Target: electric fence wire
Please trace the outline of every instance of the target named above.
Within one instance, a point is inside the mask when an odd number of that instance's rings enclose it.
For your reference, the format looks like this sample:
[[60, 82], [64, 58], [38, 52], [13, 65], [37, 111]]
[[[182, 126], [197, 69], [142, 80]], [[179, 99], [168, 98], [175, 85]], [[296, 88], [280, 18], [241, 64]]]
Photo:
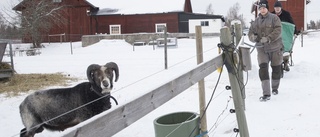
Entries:
[[[162, 72], [167, 71], [165, 70], [161, 70], [156, 72], [155, 72], [147, 76], [137, 80], [133, 82], [132, 83], [125, 86], [113, 92], [113, 93], [117, 93], [117, 92], [129, 87], [130, 86], [131, 86], [146, 79], [151, 77]], [[195, 56], [192, 56], [186, 59], [172, 65], [168, 67], [168, 69], [183, 63], [196, 57], [197, 57], [197, 55], [193, 55]], [[209, 49], [200, 54], [200, 55], [203, 54], [204, 54], [217, 48], [218, 47], [214, 47], [214, 48]]]
[[[31, 129], [37, 128], [44, 124], [57, 119], [63, 116], [73, 112], [82, 108], [95, 102], [101, 99], [112, 95], [105, 95], [101, 97], [91, 101], [85, 104], [75, 108], [64, 113], [52, 118], [41, 123], [30, 128]], [[25, 133], [28, 131], [23, 131], [23, 132], [16, 134], [15, 134], [12, 136], [10, 137], [14, 137], [20, 135], [21, 133]]]
[[[243, 99], [247, 98], [246, 97], [244, 91], [245, 88], [248, 82], [248, 79], [249, 75], [247, 71], [246, 83], [245, 81], [245, 83], [241, 82], [244, 80], [241, 80], [239, 76], [241, 74], [238, 72], [243, 71], [238, 69], [242, 69], [237, 67], [240, 66], [240, 61], [238, 61], [238, 64], [232, 63], [231, 63], [233, 67], [234, 68], [236, 68], [233, 70], [239, 70], [237, 71], [232, 71], [236, 74], [234, 74], [237, 80], [238, 84], [240, 88], [240, 90], [243, 96]], [[227, 55], [231, 60], [232, 58], [232, 62], [237, 62], [233, 59], [235, 59], [234, 54], [231, 54], [230, 56], [230, 54], [227, 50], [230, 48], [234, 51], [232, 53], [236, 52], [237, 54], [238, 55], [239, 55], [239, 51], [232, 46], [230, 46], [233, 45], [233, 44], [229, 45], [228, 47], [227, 45], [227, 48], [221, 50], [227, 51], [225, 53], [225, 55]], [[224, 47], [226, 47], [225, 45]]]
[[233, 137], [234, 135], [235, 133], [237, 137], [238, 133], [236, 134], [234, 131], [233, 134], [232, 133], [230, 137]]
[[238, 136], [239, 132], [237, 132], [236, 135], [236, 137]]
[[[219, 126], [218, 125], [219, 125], [223, 123], [230, 115], [230, 113], [226, 114], [226, 115], [217, 125], [217, 126], [215, 126], [215, 128], [214, 126], [210, 128], [209, 134], [208, 132], [209, 137], [210, 136], [213, 135], [211, 136], [215, 136], [216, 132], [215, 132]], [[212, 128], [214, 127], [214, 128], [215, 129], [211, 129]]]
[[[181, 127], [184, 123], [185, 122], [195, 116], [195, 115], [196, 114], [192, 115], [185, 121], [179, 124], [179, 126], [178, 126], [167, 135], [165, 136], [168, 137], [169, 136]], [[213, 98], [213, 100], [214, 100], [224, 93], [225, 90], [222, 91]], [[197, 112], [198, 114], [200, 110], [198, 110]], [[220, 124], [219, 122], [218, 126]], [[201, 109], [203, 109], [202, 107]]]
[[[239, 88], [240, 86], [240, 92], [243, 94], [241, 94], [243, 99], [245, 99], [245, 95], [244, 90], [248, 82], [248, 79], [249, 75], [247, 71], [247, 74], [246, 81], [244, 84], [242, 79], [241, 81], [239, 75], [241, 74], [238, 72], [243, 71], [237, 67], [240, 66], [240, 62], [239, 60], [238, 62], [239, 64], [231, 63], [233, 68], [234, 68], [234, 71], [233, 72], [238, 82]], [[237, 53], [237, 55], [239, 55], [239, 51], [237, 49], [234, 45], [233, 43], [227, 46], [221, 46], [220, 48], [224, 51], [225, 55], [229, 57], [232, 61], [233, 62], [237, 62], [233, 59], [235, 59], [234, 55], [233, 53]], [[227, 52], [230, 51], [230, 48], [232, 52], [231, 52]], [[232, 53], [231, 56], [230, 53]]]
[[[208, 103], [205, 108], [203, 115], [200, 118], [199, 123], [200, 125], [200, 122], [202, 119], [208, 108], [208, 107], [210, 104], [212, 100], [218, 84], [220, 80], [221, 76], [222, 73], [221, 72], [218, 78], [218, 80], [213, 91], [210, 99]], [[167, 137], [170, 135], [179, 128], [182, 124], [181, 124], [166, 136]], [[198, 127], [196, 126], [189, 135], [189, 137], [191, 137], [191, 136], [196, 129]], [[236, 74], [236, 77], [238, 81], [239, 86], [242, 87], [240, 86], [241, 84], [239, 80], [238, 74]], [[233, 59], [234, 59], [233, 54], [232, 57], [227, 53], [229, 52], [226, 52], [229, 57]], [[234, 67], [238, 69], [236, 65], [234, 64], [233, 63], [233, 67]], [[244, 87], [240, 90], [243, 91]], [[227, 49], [221, 49], [225, 51]], [[224, 109], [222, 113], [224, 113], [225, 110]], [[218, 116], [218, 120], [219, 118], [220, 117], [222, 116]], [[226, 60], [222, 61], [225, 62], [225, 61]], [[235, 72], [237, 73], [236, 70]], [[247, 77], [248, 79], [248, 74]], [[234, 62], [234, 60], [232, 61]], [[223, 69], [223, 66], [222, 67]]]
[[[215, 85], [215, 87], [212, 93], [210, 100], [206, 106], [204, 107], [205, 109], [204, 113], [200, 118], [199, 123], [198, 125], [200, 124], [201, 119], [202, 119], [204, 114], [205, 114], [208, 107], [212, 101], [213, 100], [223, 93], [224, 92], [220, 92], [220, 94], [214, 98], [213, 97], [214, 94], [217, 88], [217, 84], [218, 85], [220, 81], [222, 71], [220, 74], [219, 72], [219, 76], [217, 81]], [[165, 136], [165, 137], [169, 137], [171, 135], [176, 131], [188, 120], [195, 116], [195, 114], [191, 115], [186, 121], [180, 123], [179, 126], [178, 126]], [[196, 126], [195, 126], [191, 133], [190, 132], [189, 137], [194, 133], [197, 128], [199, 126]], [[198, 113], [200, 110], [199, 108]], [[202, 107], [201, 109], [203, 109]], [[222, 67], [223, 69], [223, 66]]]
[[[99, 100], [108, 96], [109, 96], [108, 94], [107, 96], [103, 96], [99, 98], [85, 104], [69, 111], [58, 116], [48, 120], [31, 128], [32, 129], [36, 127], [51, 121], [68, 114], [74, 111], [91, 104]], [[142, 78], [136, 81], [121, 88], [113, 92], [115, 93], [124, 89], [139, 82], [157, 74], [165, 70], [161, 70], [161, 71], [156, 72], [152, 74]], [[206, 112], [208, 107], [210, 104], [212, 100], [212, 98], [214, 94], [218, 83], [219, 83], [221, 75], [221, 72], [220, 74], [217, 83], [211, 96], [210, 100], [207, 105], [205, 109], [205, 113]], [[239, 77], [238, 74], [236, 76], [239, 86], [242, 84], [246, 85], [240, 89], [242, 90], [240, 91], [244, 91], [243, 90], [247, 84], [248, 80], [248, 71], [247, 73], [247, 79], [245, 83], [240, 83]], [[170, 68], [182, 63], [193, 58], [197, 56], [196, 54], [195, 56], [193, 56], [175, 64], [169, 67]], [[204, 52], [205, 53], [210, 51], [216, 48], [212, 48]], [[251, 46], [255, 48], [257, 46], [253, 46], [249, 44], [245, 43], [246, 45]], [[230, 58], [234, 59], [233, 56], [234, 55], [230, 56], [229, 54], [227, 54]], [[191, 135], [194, 131], [196, 128], [189, 134]], [[18, 135], [21, 133], [11, 136], [13, 137]], [[238, 67], [234, 64], [233, 64], [236, 69]], [[203, 115], [200, 118], [200, 122], [203, 117]], [[252, 51], [249, 53], [252, 53], [253, 49]], [[236, 71], [234, 72], [238, 73]], [[228, 53], [227, 51], [226, 53]], [[223, 66], [222, 67], [223, 69]]]
[[[210, 133], [214, 131], [216, 128], [217, 130], [218, 125], [222, 123], [228, 115], [223, 118], [220, 122], [219, 124], [219, 120], [221, 117], [225, 112], [228, 108], [229, 106], [229, 104], [232, 98], [230, 95], [229, 98], [227, 101], [226, 107], [224, 109], [217, 118], [215, 122], [209, 130], [208, 132]], [[230, 114], [229, 112], [228, 114]]]
[[[106, 95], [91, 101], [85, 104], [73, 109], [66, 112], [50, 119], [43, 122], [35, 126], [30, 128], [31, 129], [37, 128], [38, 127], [44, 124], [59, 118], [63, 116], [73, 112], [84, 107], [89, 105], [93, 103], [110, 95]], [[166, 70], [161, 70], [159, 71], [158, 71], [149, 75], [138, 80], [121, 88], [120, 88], [117, 90], [113, 91], [113, 93], [116, 93], [137, 83], [148, 78], [157, 74], [165, 71]], [[168, 67], [169, 68], [171, 68], [177, 65], [187, 61], [196, 57], [197, 55], [193, 56], [191, 56], [191, 57], [184, 60], [173, 65]], [[208, 52], [212, 50], [217, 48], [218, 47], [214, 47], [207, 50], [200, 54], [203, 54]], [[21, 133], [25, 133], [27, 131], [24, 131], [20, 133], [17, 133], [11, 136], [12, 137], [14, 137], [20, 135]]]
[[[222, 65], [221, 69], [221, 73], [219, 73], [218, 79], [216, 83], [212, 93], [210, 99], [207, 104], [202, 115], [201, 117], [200, 115], [199, 126], [200, 124], [200, 123], [204, 115], [205, 113], [206, 115], [206, 112], [213, 99], [213, 97], [220, 81], [222, 73], [223, 67], [225, 65]], [[193, 131], [194, 133], [197, 127], [195, 127], [189, 135], [189, 137], [193, 134]]]
[[[235, 75], [239, 85], [241, 93], [242, 93], [243, 97], [243, 99], [247, 98], [245, 96], [244, 90], [248, 82], [248, 77], [249, 75], [247, 70], [247, 75], [246, 79], [247, 78], [245, 83], [244, 84], [242, 79], [241, 81], [239, 77], [240, 73], [238, 72], [242, 71], [242, 68], [237, 67], [240, 66], [241, 62], [240, 59], [238, 62], [238, 64], [232, 63], [233, 67], [233, 68], [237, 68], [234, 70], [238, 70], [239, 71], [234, 71]], [[239, 48], [240, 44], [236, 45], [234, 45], [234, 43], [229, 44], [231, 45], [220, 47], [220, 48], [225, 51], [225, 52], [228, 56], [231, 60], [232, 58], [232, 62], [237, 62], [233, 59], [235, 59], [234, 54], [230, 55], [228, 51], [230, 49], [232, 49], [233, 52], [231, 53], [237, 53], [237, 55], [240, 55], [240, 52], [238, 46]], [[247, 43], [243, 42], [244, 44], [249, 46], [254, 47], [252, 51], [251, 50], [250, 55], [256, 47], [262, 47], [260, 46], [253, 46]], [[241, 39], [238, 41], [244, 41], [244, 36], [246, 35], [242, 35]], [[236, 34], [232, 33], [233, 37], [235, 37], [235, 35]], [[239, 60], [240, 58], [238, 57]], [[245, 86], [240, 86], [243, 85]], [[223, 48], [225, 49], [222, 49]]]

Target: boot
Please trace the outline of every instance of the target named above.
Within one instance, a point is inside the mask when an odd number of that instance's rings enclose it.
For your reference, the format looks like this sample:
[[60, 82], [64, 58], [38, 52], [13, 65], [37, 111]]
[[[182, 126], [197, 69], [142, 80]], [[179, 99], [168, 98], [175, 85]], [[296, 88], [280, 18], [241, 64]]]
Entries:
[[262, 102], [267, 102], [265, 101], [270, 100], [270, 95], [264, 95], [262, 96], [258, 99]]
[[290, 69], [288, 63], [284, 63], [284, 70], [288, 72], [289, 70], [290, 72]]
[[275, 95], [279, 94], [278, 93], [278, 91], [279, 90], [276, 89], [272, 90], [272, 94]]

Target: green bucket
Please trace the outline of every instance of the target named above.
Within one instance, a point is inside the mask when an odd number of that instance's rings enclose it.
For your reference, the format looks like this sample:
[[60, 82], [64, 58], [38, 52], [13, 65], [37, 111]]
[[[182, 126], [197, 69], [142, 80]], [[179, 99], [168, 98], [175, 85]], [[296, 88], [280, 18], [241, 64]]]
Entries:
[[199, 126], [199, 119], [200, 121], [199, 115], [193, 112], [177, 112], [175, 113], [171, 113], [160, 117], [154, 120], [155, 137], [193, 137], [199, 135], [200, 131]]

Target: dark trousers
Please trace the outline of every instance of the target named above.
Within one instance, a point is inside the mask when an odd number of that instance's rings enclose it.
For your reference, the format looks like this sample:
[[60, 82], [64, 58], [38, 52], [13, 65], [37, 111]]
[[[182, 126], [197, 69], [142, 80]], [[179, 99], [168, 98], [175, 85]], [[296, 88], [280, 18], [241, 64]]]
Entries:
[[[283, 59], [283, 54], [282, 50], [271, 52], [265, 52], [263, 51], [265, 50], [257, 48], [258, 53], [258, 57], [259, 71], [259, 76], [261, 81], [263, 93], [263, 95], [270, 95], [271, 93], [271, 87], [272, 89], [273, 90], [278, 90], [280, 84], [281, 72], [281, 66]], [[271, 75], [272, 79], [271, 80], [271, 85], [270, 87], [269, 68], [269, 63], [271, 63], [272, 72]]]

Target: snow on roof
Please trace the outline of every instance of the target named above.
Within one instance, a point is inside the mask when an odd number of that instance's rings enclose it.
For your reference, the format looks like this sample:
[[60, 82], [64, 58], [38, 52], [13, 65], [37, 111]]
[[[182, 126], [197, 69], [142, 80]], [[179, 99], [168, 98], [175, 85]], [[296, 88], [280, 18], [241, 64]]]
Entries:
[[86, 1], [99, 8], [99, 10], [96, 15], [115, 14], [134, 14], [153, 13], [174, 12], [179, 12], [184, 11], [184, 1], [186, 0], [88, 0]]

